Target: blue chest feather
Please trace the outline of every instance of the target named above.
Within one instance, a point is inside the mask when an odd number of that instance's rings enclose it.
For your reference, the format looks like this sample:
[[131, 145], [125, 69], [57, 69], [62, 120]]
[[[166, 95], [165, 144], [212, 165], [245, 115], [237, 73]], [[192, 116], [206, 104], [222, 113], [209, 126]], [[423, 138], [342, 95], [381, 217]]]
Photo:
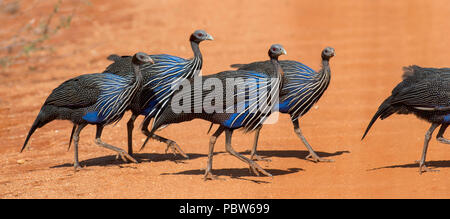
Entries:
[[96, 83], [100, 91], [100, 94], [94, 106], [94, 110], [86, 113], [82, 118], [86, 121], [90, 123], [101, 123], [106, 121], [114, 117], [119, 114], [121, 114], [124, 108], [122, 104], [125, 104], [124, 99], [124, 94], [131, 80], [131, 77], [124, 77], [113, 74], [103, 73], [101, 78], [97, 78]]
[[279, 104], [279, 111], [282, 113], [288, 113], [288, 112], [290, 108], [290, 107], [289, 103], [291, 99], [286, 99], [288, 100], [281, 101]]
[[95, 111], [91, 112], [88, 112], [85, 116], [81, 117], [86, 121], [90, 123], [100, 123], [104, 121], [105, 117], [100, 115], [99, 116], [99, 112]]
[[[243, 122], [245, 117], [244, 116], [240, 116], [239, 118], [238, 116], [240, 115], [236, 113], [234, 114], [232, 114], [229, 119], [228, 119], [221, 124], [225, 126], [225, 127], [232, 128], [239, 128], [243, 126]], [[237, 116], [238, 117], [236, 122], [235, 120]], [[233, 122], [234, 120], [234, 124]]]
[[[194, 66], [192, 60], [187, 60], [179, 57], [163, 54], [159, 55], [151, 55], [151, 57], [156, 63], [142, 70], [151, 72], [149, 80], [143, 85], [152, 90], [152, 95], [145, 104], [144, 109], [140, 114], [146, 116], [152, 114], [156, 114], [162, 103], [167, 102], [168, 98], [174, 90], [172, 88], [182, 81], [184, 78], [188, 78], [194, 76], [190, 74], [193, 70]], [[196, 63], [199, 67], [202, 63], [198, 61], [199, 62]]]
[[450, 123], [450, 114], [449, 114], [445, 116], [444, 117], [444, 122], [449, 123]]
[[[244, 124], [243, 125], [244, 120], [249, 113], [250, 112], [247, 112], [243, 113], [235, 113], [231, 114], [229, 118], [222, 123], [225, 127], [232, 128], [239, 128], [243, 126]], [[247, 108], [248, 106], [247, 102], [244, 107]]]
[[141, 111], [141, 115], [147, 116], [157, 105], [159, 101], [157, 100], [153, 100], [151, 101], [150, 101], [145, 109]]
[[245, 98], [244, 102], [238, 102], [236, 105], [235, 110], [239, 111], [244, 110], [241, 112], [232, 113], [227, 120], [223, 121], [222, 125], [229, 128], [240, 128], [246, 126], [253, 119], [253, 115], [257, 115], [255, 113], [259, 109], [257, 104], [259, 98], [253, 99], [260, 91], [259, 89], [265, 87], [270, 86], [270, 79], [267, 75], [256, 72], [247, 71], [249, 72], [241, 72], [242, 77], [244, 77], [244, 83], [246, 83], [246, 89]]

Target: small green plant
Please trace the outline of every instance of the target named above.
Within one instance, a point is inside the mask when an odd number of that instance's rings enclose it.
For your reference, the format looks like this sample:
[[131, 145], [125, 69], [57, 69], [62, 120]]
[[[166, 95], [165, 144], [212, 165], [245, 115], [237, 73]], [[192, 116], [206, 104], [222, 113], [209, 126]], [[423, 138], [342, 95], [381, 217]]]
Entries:
[[0, 66], [5, 67], [9, 66], [11, 64], [10, 57], [2, 57], [4, 58], [0, 58]]
[[[9, 55], [4, 57], [0, 58], [0, 65], [3, 67], [7, 67], [14, 64], [15, 60], [19, 58], [24, 56], [29, 57], [33, 52], [38, 51], [44, 50], [53, 51], [51, 47], [45, 46], [43, 44], [54, 35], [63, 29], [69, 28], [73, 18], [73, 14], [69, 15], [59, 15], [59, 23], [55, 26], [51, 25], [53, 20], [58, 14], [60, 7], [62, 3], [62, 0], [58, 0], [53, 7], [53, 9], [48, 15], [45, 19], [41, 19], [41, 21], [36, 27], [32, 27], [36, 19], [33, 19], [28, 23], [24, 25], [24, 27], [19, 30], [18, 34], [12, 37], [9, 44], [4, 48]], [[35, 36], [30, 38], [30, 35]], [[32, 34], [28, 34], [31, 32]]]

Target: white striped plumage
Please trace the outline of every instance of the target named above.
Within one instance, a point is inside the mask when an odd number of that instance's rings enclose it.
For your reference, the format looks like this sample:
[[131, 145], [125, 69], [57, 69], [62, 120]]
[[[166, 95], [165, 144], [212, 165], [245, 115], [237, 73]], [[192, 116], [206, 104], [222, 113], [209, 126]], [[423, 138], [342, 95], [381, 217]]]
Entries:
[[[308, 77], [304, 76], [307, 80], [299, 80], [298, 74], [286, 73], [289, 82], [282, 88], [287, 90], [288, 94], [283, 97], [282, 101], [292, 98], [289, 103], [290, 107], [291, 106], [288, 112], [291, 116], [291, 120], [295, 120], [302, 115], [314, 104], [315, 104], [327, 88], [330, 82], [331, 74], [328, 70], [323, 72], [313, 73]], [[285, 72], [290, 72], [289, 69], [285, 69]], [[294, 103], [294, 105], [290, 105]]]
[[[157, 100], [159, 98], [157, 102], [157, 107], [153, 107], [144, 120], [150, 119], [153, 117], [157, 118], [168, 103], [171, 99], [172, 95], [175, 91], [176, 85], [180, 83], [184, 80], [197, 76], [199, 72], [198, 69], [201, 69], [202, 63], [202, 58], [197, 56], [193, 58], [184, 62], [178, 62], [175, 60], [172, 62], [166, 62], [166, 58], [163, 62], [158, 63], [158, 59], [156, 58], [155, 68], [152, 67], [152, 74], [157, 75], [161, 75], [161, 77], [156, 77], [148, 82], [144, 86], [148, 87], [152, 90], [157, 90], [148, 100], [145, 105], [146, 105], [153, 100]], [[164, 69], [164, 66], [168, 66], [172, 65], [175, 66], [168, 69]], [[181, 66], [181, 68], [177, 70], [176, 66]], [[162, 96], [161, 94], [165, 92], [169, 92]], [[169, 80], [173, 77], [172, 81]]]
[[[271, 102], [273, 102], [274, 96], [279, 94], [279, 92], [281, 81], [281, 74], [273, 82], [271, 77], [256, 76], [255, 74], [243, 73], [241, 77], [252, 78], [257, 78], [260, 87], [256, 89], [250, 89], [249, 93], [246, 95], [247, 99], [244, 99], [244, 101], [252, 104], [244, 108], [243, 112], [235, 112], [239, 114], [231, 121], [231, 127], [233, 127], [238, 120], [241, 119], [241, 116], [244, 116], [243, 120], [245, 124], [246, 131], [250, 131], [255, 129], [263, 123], [270, 112], [276, 104], [274, 103], [268, 105], [266, 101], [262, 101], [261, 97], [267, 97], [269, 91], [270, 89]], [[235, 85], [248, 86], [248, 84], [241, 84], [249, 81], [243, 81]], [[260, 104], [262, 102], [267, 104], [261, 105], [264, 107], [256, 108], [258, 103]], [[234, 95], [237, 96], [242, 95], [242, 92]], [[257, 110], [260, 110], [260, 113], [265, 116], [259, 115]], [[237, 103], [237, 105], [242, 104], [246, 104], [244, 103]], [[262, 93], [258, 93], [259, 91], [263, 91]], [[253, 86], [257, 86], [256, 84]]]
[[[269, 57], [271, 58], [271, 62], [274, 68], [275, 68], [273, 72], [267, 72], [262, 78], [268, 81], [263, 85], [263, 93], [257, 96], [258, 99], [254, 98], [248, 99], [254, 103], [245, 109], [244, 112], [239, 113], [233, 120], [231, 123], [231, 127], [233, 127], [236, 121], [242, 116], [244, 116], [243, 121], [240, 126], [244, 127], [246, 131], [251, 131], [262, 125], [262, 124], [270, 114], [273, 109], [278, 105], [278, 101], [273, 102], [274, 98], [278, 100], [278, 95], [281, 87], [282, 87], [282, 78], [284, 74], [283, 69], [282, 69], [278, 60], [278, 56], [283, 54], [287, 54], [285, 49], [279, 44], [275, 44], [270, 47], [269, 52]], [[261, 108], [261, 113], [250, 111], [258, 102], [262, 102], [267, 103], [267, 101], [259, 101], [265, 99], [260, 99], [262, 97], [267, 97], [268, 93], [270, 96], [272, 104], [264, 104], [262, 110]], [[270, 93], [269, 93], [269, 85], [270, 87]], [[269, 79], [271, 83], [268, 83]], [[259, 91], [262, 89], [256, 89]], [[273, 97], [276, 96], [276, 98]]]
[[[100, 117], [102, 117], [105, 123], [111, 123], [118, 120], [125, 111], [134, 97], [138, 91], [140, 86], [142, 86], [142, 78], [138, 78], [133, 75], [123, 77], [111, 74], [103, 74], [106, 76], [99, 78], [96, 82], [100, 90], [100, 95], [97, 102], [94, 107]], [[128, 85], [132, 84], [132, 86]]]

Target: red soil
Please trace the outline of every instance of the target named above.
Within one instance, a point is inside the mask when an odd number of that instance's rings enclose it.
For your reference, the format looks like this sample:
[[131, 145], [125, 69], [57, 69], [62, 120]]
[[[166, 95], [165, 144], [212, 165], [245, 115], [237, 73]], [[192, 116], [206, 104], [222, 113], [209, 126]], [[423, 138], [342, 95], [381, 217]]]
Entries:
[[[416, 161], [420, 158], [424, 136], [429, 124], [409, 116], [396, 115], [384, 121], [377, 121], [366, 139], [360, 142], [363, 131], [379, 105], [401, 79], [402, 66], [414, 64], [435, 67], [448, 66], [448, 56], [450, 20], [450, 6], [446, 0], [424, 1], [407, 0], [359, 1], [323, 0], [313, 1], [252, 1], [248, 0], [208, 1], [193, 0], [189, 1], [114, 1], [96, 0], [79, 2], [66, 0], [61, 4], [61, 13], [69, 13], [76, 9], [71, 26], [59, 32], [45, 43], [53, 48], [53, 52], [37, 52], [19, 64], [3, 69], [0, 73], [0, 187], [0, 198], [450, 198], [450, 151], [447, 146], [431, 140], [428, 156], [429, 166], [441, 172], [419, 175]], [[283, 114], [277, 124], [265, 126], [261, 133], [259, 150], [261, 155], [271, 158], [272, 162], [258, 162], [275, 177], [258, 177], [251, 174], [244, 163], [225, 152], [223, 136], [216, 143], [213, 171], [223, 180], [203, 181], [203, 170], [206, 165], [208, 146], [208, 122], [198, 120], [170, 126], [159, 133], [176, 141], [192, 158], [187, 160], [164, 153], [165, 145], [152, 141], [143, 152], [137, 153], [140, 164], [127, 164], [117, 160], [112, 152], [98, 147], [93, 141], [95, 129], [91, 126], [82, 131], [80, 145], [80, 159], [86, 167], [77, 173], [72, 170], [73, 149], [66, 151], [72, 125], [66, 121], [56, 121], [35, 132], [27, 151], [18, 153], [26, 135], [42, 104], [53, 88], [67, 79], [83, 73], [101, 72], [110, 62], [105, 59], [111, 53], [127, 55], [140, 51], [171, 54], [186, 57], [192, 56], [187, 39], [194, 29], [204, 29], [215, 37], [215, 41], [202, 43], [201, 47], [204, 57], [204, 74], [210, 74], [229, 69], [229, 64], [266, 60], [266, 50], [270, 44], [281, 43], [287, 50], [289, 55], [282, 59], [298, 60], [315, 69], [320, 68], [320, 52], [326, 45], [336, 48], [336, 56], [331, 60], [332, 80], [329, 88], [316, 107], [301, 120], [301, 129], [319, 155], [336, 161], [332, 163], [314, 163], [305, 159], [306, 149], [294, 133], [288, 116]], [[2, 27], [0, 41], [8, 38], [34, 17], [49, 14], [55, 1], [22, 1], [17, 15], [1, 13]], [[103, 141], [126, 149], [126, 122], [130, 116], [128, 112], [116, 126], [105, 128]], [[232, 144], [237, 151], [244, 152], [251, 148], [253, 137], [236, 131]], [[144, 138], [137, 127], [134, 142], [137, 150]], [[33, 9], [23, 13], [28, 6], [27, 2], [37, 2]]]

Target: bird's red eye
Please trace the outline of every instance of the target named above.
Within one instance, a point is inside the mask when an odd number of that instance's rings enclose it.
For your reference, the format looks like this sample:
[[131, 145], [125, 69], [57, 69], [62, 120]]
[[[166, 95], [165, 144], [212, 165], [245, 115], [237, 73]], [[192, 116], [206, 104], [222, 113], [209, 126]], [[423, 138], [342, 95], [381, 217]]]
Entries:
[[201, 33], [196, 34], [199, 36], [197, 37], [203, 37], [203, 34]]

